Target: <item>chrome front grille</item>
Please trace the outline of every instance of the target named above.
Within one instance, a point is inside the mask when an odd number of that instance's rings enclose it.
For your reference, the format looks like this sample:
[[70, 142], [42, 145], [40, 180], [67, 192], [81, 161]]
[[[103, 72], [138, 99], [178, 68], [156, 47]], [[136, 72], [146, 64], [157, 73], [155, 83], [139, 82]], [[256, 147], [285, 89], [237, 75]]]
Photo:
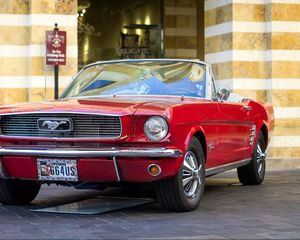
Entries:
[[[31, 113], [29, 114], [22, 114], [4, 115], [0, 116], [1, 135], [9, 136], [22, 137], [65, 138], [107, 138], [111, 139], [113, 138], [117, 138], [121, 136], [122, 129], [120, 117], [116, 116], [100, 115], [85, 114], [77, 113]], [[39, 128], [37, 123], [39, 119], [43, 119], [47, 118], [51, 119], [60, 118], [68, 118], [72, 120], [73, 124], [72, 130], [67, 132], [55, 131], [44, 131]]]

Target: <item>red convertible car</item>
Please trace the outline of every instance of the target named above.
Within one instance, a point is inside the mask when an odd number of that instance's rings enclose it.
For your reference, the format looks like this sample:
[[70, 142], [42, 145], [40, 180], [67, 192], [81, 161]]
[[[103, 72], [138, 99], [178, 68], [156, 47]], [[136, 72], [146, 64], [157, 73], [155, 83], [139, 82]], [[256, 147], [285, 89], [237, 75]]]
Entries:
[[196, 60], [158, 59], [142, 59], [140, 60], [121, 60], [97, 62], [84, 67], [58, 100], [49, 102], [20, 104], [0, 107], [0, 202], [4, 204], [28, 204], [37, 196], [42, 183], [54, 183], [77, 187], [106, 186], [120, 182], [138, 182], [151, 183], [155, 188], [158, 200], [165, 208], [176, 211], [186, 211], [196, 209], [203, 195], [206, 177], [228, 170], [236, 168], [240, 182], [245, 185], [262, 183], [265, 173], [265, 153], [274, 125], [273, 106], [232, 94], [225, 88], [216, 89], [215, 82], [210, 65]]

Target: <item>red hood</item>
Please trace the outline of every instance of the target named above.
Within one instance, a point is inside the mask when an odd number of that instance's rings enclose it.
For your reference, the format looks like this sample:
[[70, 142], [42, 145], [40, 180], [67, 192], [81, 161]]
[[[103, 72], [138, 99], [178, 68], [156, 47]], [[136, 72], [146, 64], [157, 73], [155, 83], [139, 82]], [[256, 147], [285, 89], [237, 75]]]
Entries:
[[78, 112], [101, 113], [106, 114], [129, 115], [133, 115], [138, 109], [140, 114], [147, 113], [155, 112], [157, 115], [160, 111], [162, 113], [166, 113], [167, 109], [176, 105], [182, 105], [188, 103], [192, 103], [199, 102], [202, 100], [189, 98], [183, 100], [179, 97], [150, 97], [127, 97], [105, 98], [97, 98], [75, 99], [67, 99], [63, 100], [53, 101], [38, 103], [26, 103], [11, 105], [6, 105], [0, 106], [0, 114], [10, 113], [41, 112]]

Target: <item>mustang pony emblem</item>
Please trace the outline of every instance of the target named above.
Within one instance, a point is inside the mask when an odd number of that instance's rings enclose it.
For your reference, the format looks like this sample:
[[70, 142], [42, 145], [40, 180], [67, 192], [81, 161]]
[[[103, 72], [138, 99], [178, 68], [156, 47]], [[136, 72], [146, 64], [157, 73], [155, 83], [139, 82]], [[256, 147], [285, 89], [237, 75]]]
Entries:
[[49, 121], [44, 121], [42, 125], [43, 126], [47, 125], [49, 130], [52, 130], [53, 131], [57, 129], [60, 125], [68, 123], [65, 121], [53, 121], [47, 120]]
[[73, 124], [72, 119], [68, 118], [41, 118], [37, 120], [37, 125], [39, 130], [44, 131], [67, 132], [68, 132], [72, 130], [73, 128]]

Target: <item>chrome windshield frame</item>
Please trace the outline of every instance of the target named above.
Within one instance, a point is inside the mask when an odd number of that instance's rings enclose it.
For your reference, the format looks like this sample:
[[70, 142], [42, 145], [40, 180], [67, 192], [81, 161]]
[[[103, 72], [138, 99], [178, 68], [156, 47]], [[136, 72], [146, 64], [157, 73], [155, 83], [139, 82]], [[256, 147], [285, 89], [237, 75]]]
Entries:
[[[202, 61], [195, 59], [196, 60], [188, 59], [179, 59], [165, 58], [162, 58], [158, 59], [126, 59], [112, 60], [98, 61], [94, 63], [89, 64], [85, 66], [79, 71], [77, 75], [74, 79], [63, 92], [59, 98], [59, 100], [68, 99], [74, 99], [78, 98], [78, 96], [70, 97], [65, 97], [67, 93], [76, 82], [81, 73], [86, 69], [93, 66], [104, 64], [114, 64], [123, 63], [130, 62], [128, 63], [141, 62], [169, 62], [167, 61], [174, 62], [183, 62], [199, 64], [205, 67], [206, 73], [206, 78], [205, 87], [206, 91], [205, 93], [205, 97], [192, 97], [195, 98], [211, 100], [213, 99], [210, 95], [208, 98], [208, 91], [207, 93], [208, 85], [208, 80], [211, 79], [213, 81], [210, 69], [210, 65]], [[102, 95], [100, 95], [96, 97], [102, 97]], [[91, 96], [86, 96], [84, 97], [88, 98]], [[176, 97], [176, 95], [169, 95], [172, 96]], [[187, 98], [190, 96], [186, 96]], [[213, 85], [215, 85], [214, 82]], [[155, 95], [158, 96], [160, 95]], [[182, 96], [177, 96], [180, 97]]]

